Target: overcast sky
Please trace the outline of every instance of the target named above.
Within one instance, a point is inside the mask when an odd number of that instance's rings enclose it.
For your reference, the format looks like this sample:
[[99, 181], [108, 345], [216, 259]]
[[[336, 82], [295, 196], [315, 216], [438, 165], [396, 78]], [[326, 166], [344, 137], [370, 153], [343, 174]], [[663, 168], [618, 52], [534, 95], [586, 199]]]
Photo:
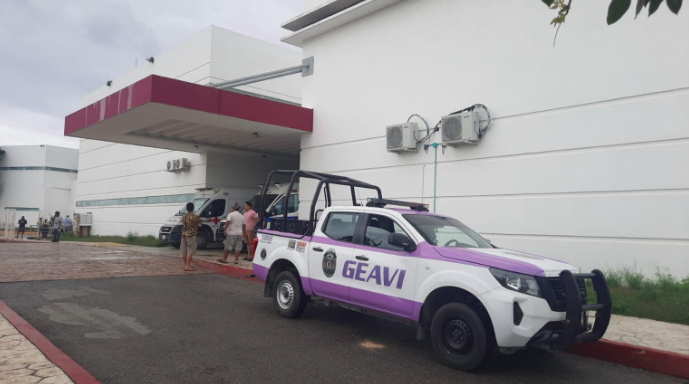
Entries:
[[212, 24], [276, 44], [288, 32], [280, 28], [281, 23], [304, 11], [304, 0], [59, 0], [0, 0], [0, 146], [9, 145], [47, 144], [78, 148], [78, 139], [63, 137], [64, 116], [81, 108], [80, 99], [107, 81], [123, 74], [133, 67], [137, 58], [140, 65], [144, 58], [156, 55], [196, 32]]

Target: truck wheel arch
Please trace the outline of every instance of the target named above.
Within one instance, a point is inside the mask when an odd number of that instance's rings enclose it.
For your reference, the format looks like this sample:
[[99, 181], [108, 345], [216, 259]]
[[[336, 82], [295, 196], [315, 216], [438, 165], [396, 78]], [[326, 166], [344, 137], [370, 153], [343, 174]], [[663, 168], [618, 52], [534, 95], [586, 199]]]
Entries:
[[488, 332], [489, 339], [494, 343], [495, 339], [495, 333], [492, 320], [486, 308], [480, 299], [470, 292], [464, 289], [452, 286], [447, 286], [434, 289], [424, 301], [419, 314], [419, 330], [418, 334], [420, 339], [424, 337], [430, 329], [431, 323], [434, 315], [440, 308], [446, 304], [454, 302], [465, 304], [474, 310], [482, 320]]
[[264, 287], [264, 297], [271, 297], [274, 282], [276, 278], [281, 272], [286, 271], [291, 271], [300, 281], [303, 289], [307, 295], [311, 294], [310, 288], [305, 283], [302, 275], [296, 265], [291, 261], [287, 259], [281, 258], [272, 263], [269, 269], [268, 275], [267, 275]]

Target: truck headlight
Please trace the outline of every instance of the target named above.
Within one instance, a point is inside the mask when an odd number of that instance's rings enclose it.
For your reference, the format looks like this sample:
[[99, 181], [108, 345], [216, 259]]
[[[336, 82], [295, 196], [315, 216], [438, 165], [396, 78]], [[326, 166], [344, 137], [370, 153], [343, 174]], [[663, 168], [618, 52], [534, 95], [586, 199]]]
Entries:
[[503, 287], [518, 292], [538, 297], [540, 297], [540, 290], [537, 282], [533, 276], [526, 275], [494, 268], [489, 268], [490, 272]]

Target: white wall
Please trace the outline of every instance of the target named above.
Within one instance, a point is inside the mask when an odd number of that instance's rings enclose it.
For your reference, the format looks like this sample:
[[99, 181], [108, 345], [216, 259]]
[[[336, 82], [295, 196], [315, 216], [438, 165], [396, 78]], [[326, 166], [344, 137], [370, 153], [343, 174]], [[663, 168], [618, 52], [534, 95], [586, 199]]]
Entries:
[[438, 156], [437, 210], [457, 217], [501, 246], [558, 257], [587, 269], [633, 266], [650, 275], [659, 267], [681, 276], [689, 275], [689, 178], [681, 165], [689, 162], [689, 52], [683, 37], [689, 35], [689, 12], [675, 16], [664, 8], [651, 18], [628, 16], [613, 26], [605, 25], [608, 2], [581, 2], [561, 29], [555, 49], [552, 45], [553, 31], [547, 24], [555, 14], [540, 2], [505, 2], [436, 0], [432, 1], [408, 0], [309, 40], [304, 43], [304, 57], [314, 56], [318, 65], [314, 75], [303, 79], [303, 104], [314, 109], [314, 134], [302, 136], [301, 169], [335, 172], [378, 184], [388, 197], [433, 201], [433, 153], [391, 154], [385, 151], [385, 126], [404, 121], [413, 113], [420, 113], [434, 125], [443, 115], [479, 102], [488, 106], [494, 118], [491, 129], [477, 147], [449, 148]]
[[[301, 52], [297, 50], [291, 50], [253, 38], [245, 36], [229, 30], [212, 26], [211, 77], [213, 83], [235, 79], [299, 65], [302, 61]], [[293, 75], [251, 84], [236, 88], [239, 90], [300, 104], [301, 100], [301, 75]]]
[[[196, 189], [208, 186], [217, 188], [230, 187], [235, 189], [240, 200], [253, 196], [257, 192], [259, 182], [267, 176], [268, 170], [263, 164], [277, 165], [282, 163], [254, 156], [215, 154], [197, 154], [82, 139], [79, 150], [79, 175], [77, 191], [74, 199], [78, 202], [161, 196], [176, 196], [195, 193]], [[167, 51], [155, 56], [155, 64], [140, 63], [138, 68], [113, 81], [113, 87], [101, 87], [84, 98], [83, 104], [88, 105], [151, 74], [159, 75], [199, 84], [222, 81], [299, 64], [302, 60], [299, 53], [214, 26], [210, 26]], [[93, 214], [92, 234], [125, 236], [129, 231], [142, 235], [157, 235], [162, 224], [177, 212], [184, 203], [132, 204], [114, 204], [77, 207], [76, 212]], [[298, 103], [301, 95], [299, 78], [293, 75], [291, 79], [283, 79], [245, 87], [240, 90]], [[175, 173], [166, 172], [166, 161], [187, 157], [191, 163], [191, 171]], [[290, 166], [298, 168], [298, 158], [288, 160]]]

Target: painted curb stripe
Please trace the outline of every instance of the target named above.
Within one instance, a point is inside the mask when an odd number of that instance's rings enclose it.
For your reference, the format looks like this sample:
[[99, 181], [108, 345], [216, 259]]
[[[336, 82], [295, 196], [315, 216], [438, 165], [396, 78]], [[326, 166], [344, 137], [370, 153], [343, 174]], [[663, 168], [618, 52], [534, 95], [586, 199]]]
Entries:
[[37, 330], [15, 312], [0, 299], [0, 313], [23, 335], [43, 353], [49, 361], [59, 368], [77, 384], [101, 384], [98, 380], [58, 348]]
[[589, 343], [579, 344], [571, 347], [566, 351], [575, 354], [632, 367], [674, 376], [686, 379], [689, 379], [689, 355], [687, 355], [644, 347], [631, 345], [607, 340], [601, 340], [594, 343]]
[[255, 273], [250, 269], [245, 268], [226, 265], [222, 265], [202, 260], [193, 260], [192, 258], [192, 263], [196, 264], [201, 267], [226, 276], [235, 277], [250, 281], [262, 283], [263, 281], [255, 277], [246, 277]]

